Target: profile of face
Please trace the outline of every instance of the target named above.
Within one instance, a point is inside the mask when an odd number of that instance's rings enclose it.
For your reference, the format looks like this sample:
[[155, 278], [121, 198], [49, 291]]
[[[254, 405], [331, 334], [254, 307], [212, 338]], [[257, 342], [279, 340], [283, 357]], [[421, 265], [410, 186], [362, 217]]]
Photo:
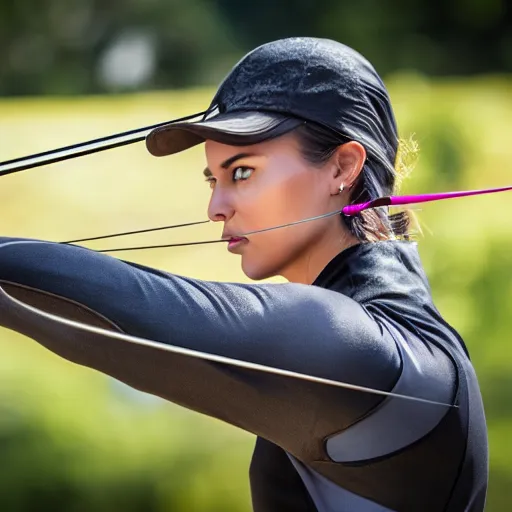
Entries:
[[[364, 163], [365, 150], [358, 142], [350, 142], [339, 147], [330, 160], [320, 166], [307, 161], [300, 149], [298, 138], [292, 133], [257, 144], [245, 146], [229, 146], [207, 139], [205, 146], [207, 166], [204, 173], [212, 189], [208, 210], [210, 220], [223, 223], [223, 238], [233, 240], [227, 244], [230, 252], [241, 255], [242, 270], [250, 279], [259, 280], [274, 276], [282, 276], [292, 282], [311, 283], [326, 264], [344, 248], [357, 242], [343, 224], [338, 215], [238, 238], [249, 232], [294, 222], [341, 209], [348, 201], [347, 188], [357, 177]], [[339, 189], [343, 183], [345, 189], [341, 194]]]

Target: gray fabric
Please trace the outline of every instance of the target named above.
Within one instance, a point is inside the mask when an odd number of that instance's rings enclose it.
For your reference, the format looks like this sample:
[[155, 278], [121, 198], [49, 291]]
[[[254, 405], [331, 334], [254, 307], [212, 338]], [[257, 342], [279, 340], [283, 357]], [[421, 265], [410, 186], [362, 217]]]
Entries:
[[303, 464], [292, 456], [288, 454], [290, 459], [300, 476], [312, 498], [319, 512], [393, 512], [392, 510], [355, 494], [331, 482], [324, 477]]
[[[352, 462], [366, 460], [384, 456], [404, 448], [422, 438], [438, 425], [445, 415], [447, 410], [437, 406], [420, 402], [411, 402], [389, 397], [371, 414], [342, 432], [329, 438], [326, 444], [327, 453], [335, 462]], [[453, 363], [446, 353], [434, 345], [427, 346], [410, 332], [406, 338], [389, 324], [388, 329], [395, 338], [402, 360], [402, 370], [399, 380], [393, 389], [395, 393], [419, 397], [443, 403], [452, 403], [456, 388], [456, 371]]]

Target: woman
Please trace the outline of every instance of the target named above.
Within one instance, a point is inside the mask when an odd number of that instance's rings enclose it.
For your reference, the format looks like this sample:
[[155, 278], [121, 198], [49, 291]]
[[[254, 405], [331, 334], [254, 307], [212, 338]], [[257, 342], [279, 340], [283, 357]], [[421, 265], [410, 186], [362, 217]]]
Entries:
[[[0, 240], [0, 280], [6, 292], [0, 294], [0, 324], [29, 336], [68, 360], [102, 371], [134, 387], [243, 428], [258, 436], [249, 473], [255, 512], [483, 511], [487, 484], [487, 449], [486, 426], [478, 383], [464, 343], [435, 308], [415, 243], [409, 241], [407, 216], [389, 216], [385, 208], [369, 210], [352, 217], [333, 215], [346, 205], [391, 194], [395, 186], [398, 136], [387, 90], [371, 65], [356, 52], [334, 41], [294, 37], [260, 46], [239, 62], [220, 87], [206, 115], [201, 121], [167, 125], [149, 134], [146, 145], [153, 155], [167, 156], [205, 141], [207, 168], [204, 174], [213, 191], [208, 209], [210, 220], [223, 223], [229, 251], [240, 255], [243, 272], [255, 281], [280, 274], [289, 284], [235, 284], [208, 282], [173, 275], [119, 260], [80, 247], [22, 239]], [[245, 368], [230, 362], [234, 360], [250, 363]], [[214, 354], [216, 361], [205, 359], [201, 353]], [[365, 393], [354, 385], [378, 391]]]

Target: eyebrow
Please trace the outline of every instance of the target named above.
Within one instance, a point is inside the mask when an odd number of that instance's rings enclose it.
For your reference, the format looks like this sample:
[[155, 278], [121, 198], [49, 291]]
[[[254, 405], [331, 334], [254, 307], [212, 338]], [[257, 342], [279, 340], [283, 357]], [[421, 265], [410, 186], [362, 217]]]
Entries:
[[[225, 169], [229, 168], [233, 163], [240, 159], [255, 156], [257, 155], [254, 153], [239, 153], [227, 159], [223, 162], [222, 162], [220, 166]], [[211, 177], [212, 173], [210, 169], [206, 167], [203, 172], [204, 176], [207, 177]]]

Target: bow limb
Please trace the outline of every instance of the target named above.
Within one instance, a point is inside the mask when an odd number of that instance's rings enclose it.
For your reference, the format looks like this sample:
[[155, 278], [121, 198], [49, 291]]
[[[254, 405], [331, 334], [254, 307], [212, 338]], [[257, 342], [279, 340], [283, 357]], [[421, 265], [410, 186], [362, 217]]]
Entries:
[[[40, 342], [51, 350], [76, 363], [92, 367], [88, 354], [88, 347], [99, 350], [107, 340], [113, 341], [118, 348], [123, 345], [154, 350], [221, 364], [280, 376], [355, 391], [400, 399], [448, 408], [457, 406], [426, 399], [395, 393], [314, 376], [200, 351], [172, 345], [116, 331], [116, 327], [105, 318], [101, 319], [100, 325], [92, 325], [53, 314], [23, 302], [7, 293], [4, 287], [0, 286], [0, 312], [3, 318], [8, 317], [9, 321], [5, 326]], [[79, 357], [63, 353], [55, 342], [55, 337], [73, 339], [83, 347], [83, 351]], [[90, 311], [85, 311], [79, 316], [94, 319], [95, 315]], [[115, 357], [115, 353], [106, 351], [105, 357]], [[166, 397], [149, 389], [141, 389], [158, 395]], [[102, 371], [101, 365], [96, 363], [93, 367]], [[68, 304], [73, 309], [72, 300]]]
[[160, 123], [115, 134], [38, 153], [0, 162], [0, 177], [10, 174], [75, 158], [144, 141], [147, 135], [154, 129], [168, 124], [196, 119], [204, 115], [208, 111], [204, 111], [176, 119]]

